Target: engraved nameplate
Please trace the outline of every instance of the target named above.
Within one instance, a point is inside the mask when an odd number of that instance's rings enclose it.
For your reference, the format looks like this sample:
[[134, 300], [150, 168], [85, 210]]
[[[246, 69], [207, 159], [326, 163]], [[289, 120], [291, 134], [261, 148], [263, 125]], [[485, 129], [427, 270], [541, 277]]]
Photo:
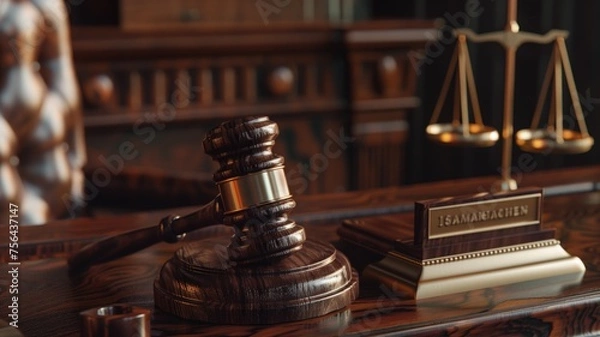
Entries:
[[416, 214], [415, 233], [416, 243], [430, 240], [505, 229], [509, 228], [541, 224], [541, 209], [542, 193], [540, 189], [531, 189], [527, 191], [510, 192], [493, 195], [487, 194], [424, 201], [416, 203]]
[[474, 202], [457, 205], [429, 208], [429, 239], [460, 235], [513, 227], [535, 224], [540, 222], [538, 206], [541, 199], [541, 194], [530, 195], [506, 198], [498, 200], [493, 200]]

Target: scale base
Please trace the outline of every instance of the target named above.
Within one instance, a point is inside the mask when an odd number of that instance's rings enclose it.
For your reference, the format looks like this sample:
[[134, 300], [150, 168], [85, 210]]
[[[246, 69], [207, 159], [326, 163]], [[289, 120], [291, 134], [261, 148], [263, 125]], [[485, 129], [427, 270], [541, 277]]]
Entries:
[[228, 259], [227, 249], [230, 239], [228, 238], [204, 240], [182, 247], [163, 267], [154, 285], [155, 304], [158, 308], [185, 319], [197, 320], [221, 324], [271, 324], [317, 317], [347, 307], [358, 295], [358, 275], [352, 269], [347, 259], [330, 244], [307, 240], [299, 251], [279, 260], [269, 263], [246, 265], [236, 265]]
[[555, 288], [559, 290], [567, 286], [579, 284], [585, 272], [585, 267], [581, 260], [568, 254], [560, 245], [559, 241], [552, 239], [510, 246], [421, 260], [395, 252], [389, 253], [383, 260], [367, 267], [364, 272], [363, 279], [382, 283], [397, 292], [405, 293], [416, 299], [422, 299], [485, 288], [538, 280], [560, 279], [560, 283]]

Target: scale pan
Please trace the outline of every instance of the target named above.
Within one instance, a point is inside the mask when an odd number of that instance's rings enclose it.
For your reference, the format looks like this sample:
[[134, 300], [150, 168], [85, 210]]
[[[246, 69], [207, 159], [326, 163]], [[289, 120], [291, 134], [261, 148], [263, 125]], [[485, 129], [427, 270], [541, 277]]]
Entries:
[[584, 136], [579, 132], [571, 130], [563, 130], [563, 142], [557, 141], [556, 131], [545, 129], [524, 129], [517, 132], [515, 136], [517, 145], [524, 151], [536, 153], [571, 154], [577, 154], [586, 152], [590, 150], [594, 143], [594, 139], [590, 136]]
[[499, 134], [494, 128], [478, 124], [468, 124], [469, 134], [465, 135], [463, 132], [464, 124], [455, 124], [450, 123], [446, 124], [431, 124], [427, 126], [426, 131], [429, 139], [438, 143], [447, 145], [460, 146], [489, 147], [494, 145], [499, 138]]

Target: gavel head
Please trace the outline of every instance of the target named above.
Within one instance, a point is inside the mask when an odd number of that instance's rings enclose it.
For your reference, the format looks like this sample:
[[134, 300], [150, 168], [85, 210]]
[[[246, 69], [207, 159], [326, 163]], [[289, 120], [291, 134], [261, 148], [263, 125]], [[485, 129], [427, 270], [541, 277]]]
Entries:
[[278, 125], [267, 117], [249, 117], [225, 122], [208, 133], [203, 143], [205, 152], [218, 162], [220, 167], [213, 176], [220, 192], [224, 214], [223, 223], [234, 227], [235, 232], [228, 250], [230, 260], [240, 263], [251, 263], [279, 258], [301, 249], [305, 239], [304, 229], [288, 218], [287, 214], [296, 205], [289, 191], [284, 171], [284, 159], [271, 151], [279, 132]]

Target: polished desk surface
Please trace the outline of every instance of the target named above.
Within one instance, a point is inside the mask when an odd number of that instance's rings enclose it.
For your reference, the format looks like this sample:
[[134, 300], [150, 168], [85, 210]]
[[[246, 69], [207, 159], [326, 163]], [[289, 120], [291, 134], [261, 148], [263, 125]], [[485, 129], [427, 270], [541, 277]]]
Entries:
[[[181, 244], [160, 244], [119, 260], [93, 267], [82, 275], [69, 275], [65, 257], [88, 243], [106, 236], [154, 224], [167, 213], [188, 213], [191, 208], [88, 219], [59, 221], [36, 227], [20, 227], [19, 232], [19, 252], [21, 264], [19, 271], [19, 327], [26, 336], [79, 336], [79, 311], [119, 303], [126, 303], [153, 309], [152, 336], [162, 336], [331, 335], [482, 336], [573, 336], [593, 332], [600, 333], [600, 166], [567, 170], [536, 172], [522, 177], [520, 186], [547, 186], [544, 208], [545, 227], [557, 228], [557, 237], [568, 252], [581, 258], [588, 269], [580, 284], [550, 294], [534, 283], [483, 289], [416, 302], [381, 286], [362, 283], [359, 298], [347, 309], [314, 319], [269, 326], [219, 326], [201, 322], [185, 321], [153, 308], [153, 282], [163, 264]], [[367, 191], [296, 198], [298, 206], [291, 216], [306, 228], [308, 237], [333, 242], [348, 255], [356, 268], [379, 257], [352, 249], [340, 242], [336, 232], [342, 219], [374, 215], [410, 212], [414, 201], [427, 198], [486, 191], [497, 177], [488, 177]], [[191, 234], [186, 240], [215, 235], [229, 235], [229, 229], [221, 225]], [[8, 235], [1, 235], [2, 275], [7, 275]], [[8, 276], [0, 277], [2, 298], [8, 298]], [[7, 321], [7, 301], [3, 300], [0, 315]], [[7, 226], [0, 226], [0, 230], [8, 234]]]

